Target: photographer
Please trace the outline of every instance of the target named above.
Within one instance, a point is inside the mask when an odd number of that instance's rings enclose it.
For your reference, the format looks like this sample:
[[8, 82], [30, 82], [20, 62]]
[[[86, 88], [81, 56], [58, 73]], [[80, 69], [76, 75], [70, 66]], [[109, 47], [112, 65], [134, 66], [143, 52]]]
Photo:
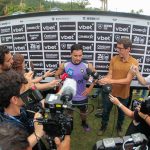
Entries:
[[[127, 130], [126, 135], [129, 135], [135, 133], [140, 132], [146, 135], [149, 140], [150, 140], [150, 120], [149, 111], [150, 111], [149, 109], [150, 99], [146, 100], [145, 99], [145, 103], [144, 101], [142, 105], [141, 103], [141, 108], [139, 108], [139, 107], [134, 110], [136, 111], [132, 111], [122, 104], [118, 99], [118, 98], [115, 97], [110, 94], [109, 97], [110, 101], [114, 104], [118, 106], [127, 116], [133, 119], [133, 120], [129, 126]], [[150, 147], [150, 142], [148, 144]]]

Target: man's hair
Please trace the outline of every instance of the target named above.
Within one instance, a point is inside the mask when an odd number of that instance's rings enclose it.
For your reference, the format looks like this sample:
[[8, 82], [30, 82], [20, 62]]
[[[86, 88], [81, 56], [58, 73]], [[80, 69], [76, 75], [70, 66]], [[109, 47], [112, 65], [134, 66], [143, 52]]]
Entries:
[[20, 90], [23, 83], [26, 84], [27, 82], [27, 80], [22, 75], [11, 69], [11, 70], [3, 72], [0, 75], [0, 104], [1, 108], [6, 108], [8, 107], [10, 103], [10, 99], [14, 96], [19, 96], [20, 94]]
[[83, 48], [82, 45], [78, 44], [75, 44], [71, 46], [71, 53], [75, 50], [82, 50], [83, 52]]
[[5, 55], [6, 54], [8, 54], [10, 52], [8, 48], [6, 48], [8, 47], [4, 45], [0, 45], [0, 64], [3, 64], [4, 63]]
[[126, 38], [123, 38], [119, 40], [118, 39], [117, 44], [123, 44], [124, 48], [126, 49], [130, 47], [131, 48], [132, 47], [132, 43], [130, 39]]
[[27, 139], [28, 138], [28, 134], [23, 130], [15, 126], [10, 123], [4, 123], [4, 122], [0, 124], [0, 150], [25, 150], [29, 147], [29, 143]]
[[12, 68], [18, 72], [20, 73], [24, 73], [24, 67], [23, 69], [22, 65], [24, 61], [24, 56], [23, 55], [19, 53], [15, 53], [13, 56], [13, 63]]

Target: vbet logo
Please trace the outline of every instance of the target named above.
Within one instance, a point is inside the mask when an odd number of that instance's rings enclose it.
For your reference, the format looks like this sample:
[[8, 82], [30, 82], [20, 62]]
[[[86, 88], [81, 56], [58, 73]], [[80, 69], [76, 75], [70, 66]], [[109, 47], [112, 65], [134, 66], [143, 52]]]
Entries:
[[78, 30], [83, 30], [88, 31], [86, 30], [90, 31], [93, 31], [94, 29], [94, 22], [78, 22]]

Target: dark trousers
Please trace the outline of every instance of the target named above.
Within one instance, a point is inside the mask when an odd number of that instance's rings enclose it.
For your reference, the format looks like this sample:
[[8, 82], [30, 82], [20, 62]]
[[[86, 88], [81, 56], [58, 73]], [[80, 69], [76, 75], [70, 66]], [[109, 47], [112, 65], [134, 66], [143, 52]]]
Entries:
[[[113, 105], [114, 104], [110, 101], [108, 95], [109, 97], [109, 95], [103, 92], [102, 93], [102, 102], [103, 106], [102, 121], [102, 125], [107, 126], [108, 124], [110, 113], [112, 109]], [[121, 127], [123, 123], [125, 116], [123, 111], [118, 107], [117, 106], [118, 112], [118, 114], [117, 127]], [[127, 106], [129, 99], [130, 98], [124, 99], [117, 97], [122, 104], [126, 106]]]

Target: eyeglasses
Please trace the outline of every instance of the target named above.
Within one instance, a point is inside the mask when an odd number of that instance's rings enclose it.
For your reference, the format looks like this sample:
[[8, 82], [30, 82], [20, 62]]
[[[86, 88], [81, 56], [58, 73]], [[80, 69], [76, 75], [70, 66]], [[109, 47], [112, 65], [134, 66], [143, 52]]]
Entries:
[[120, 51], [124, 49], [126, 48], [124, 48], [116, 47], [116, 51]]

